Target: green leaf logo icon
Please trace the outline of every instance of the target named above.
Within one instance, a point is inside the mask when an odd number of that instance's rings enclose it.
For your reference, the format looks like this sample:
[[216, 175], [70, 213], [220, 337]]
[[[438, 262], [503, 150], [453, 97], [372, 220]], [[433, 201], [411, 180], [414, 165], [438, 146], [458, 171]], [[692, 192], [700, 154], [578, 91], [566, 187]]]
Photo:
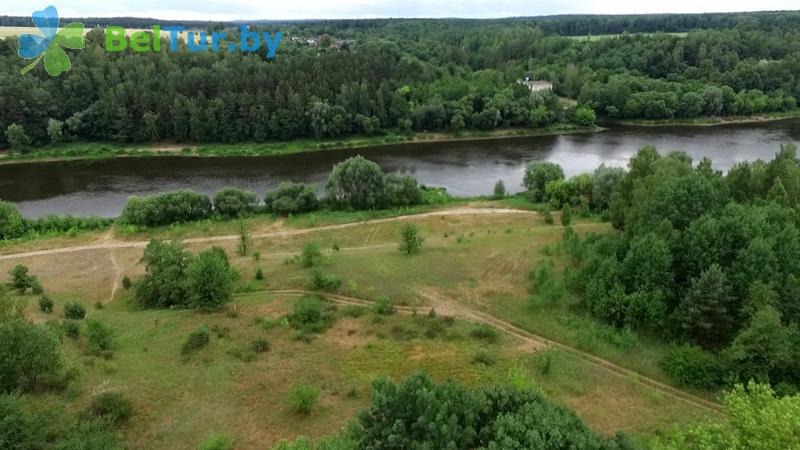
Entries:
[[23, 34], [19, 36], [19, 46], [18, 55], [24, 59], [33, 59], [32, 63], [21, 70], [24, 75], [35, 67], [43, 60], [46, 72], [53, 77], [71, 69], [71, 63], [63, 48], [74, 49], [81, 49], [85, 47], [84, 30], [84, 24], [77, 22], [70, 23], [62, 29], [58, 29], [58, 12], [54, 6], [49, 6], [41, 11], [37, 11], [32, 14], [33, 22], [42, 34]]

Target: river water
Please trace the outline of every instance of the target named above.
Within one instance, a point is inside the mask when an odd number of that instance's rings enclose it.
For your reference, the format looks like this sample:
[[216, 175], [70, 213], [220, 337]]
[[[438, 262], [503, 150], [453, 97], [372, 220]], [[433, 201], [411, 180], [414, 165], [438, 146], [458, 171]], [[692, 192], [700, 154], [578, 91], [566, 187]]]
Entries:
[[743, 160], [771, 159], [782, 143], [800, 143], [800, 119], [773, 122], [709, 127], [614, 127], [605, 132], [569, 135], [453, 142], [421, 143], [303, 153], [283, 156], [232, 158], [197, 158], [175, 157], [131, 158], [91, 161], [39, 162], [0, 166], [0, 199], [15, 202], [26, 217], [37, 217], [47, 214], [96, 215], [110, 217], [119, 215], [128, 197], [184, 188], [209, 194], [228, 186], [254, 191], [260, 196], [283, 180], [323, 184], [333, 164], [359, 153], [378, 163], [387, 171], [410, 174], [426, 185], [444, 187], [457, 196], [489, 194], [497, 180], [502, 179], [510, 192], [519, 192], [525, 165], [531, 160], [545, 160], [560, 164], [568, 176], [592, 171], [602, 163], [613, 166], [625, 166], [631, 155], [644, 145], [655, 145], [663, 154], [673, 150], [684, 150], [697, 160], [705, 156], [711, 158], [716, 168], [724, 170]]

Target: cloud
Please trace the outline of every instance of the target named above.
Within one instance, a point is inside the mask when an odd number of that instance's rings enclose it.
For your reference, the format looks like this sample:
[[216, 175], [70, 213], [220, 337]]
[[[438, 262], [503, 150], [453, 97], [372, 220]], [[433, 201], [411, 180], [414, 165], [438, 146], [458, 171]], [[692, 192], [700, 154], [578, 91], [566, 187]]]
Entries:
[[[399, 17], [462, 17], [479, 18], [584, 13], [595, 14], [650, 13], [684, 13], [798, 9], [797, 0], [708, 0], [701, 2], [694, 0], [672, 0], [668, 2], [646, 2], [639, 0], [622, 0], [588, 1], [572, 0], [550, 1], [528, 0], [463, 0], [457, 1], [411, 0], [402, 1], [392, 0], [305, 0], [274, 2], [259, 0], [220, 0], [213, 2], [194, 2], [186, 0], [117, 0], [113, 2], [99, 2], [95, 0], [70, 0], [55, 4], [63, 17], [110, 16], [130, 16], [166, 19], [250, 20], [267, 19], [342, 18]], [[41, 9], [47, 2], [31, 7], [29, 2], [22, 3], [16, 0], [0, 0], [0, 15], [30, 15], [33, 9]]]

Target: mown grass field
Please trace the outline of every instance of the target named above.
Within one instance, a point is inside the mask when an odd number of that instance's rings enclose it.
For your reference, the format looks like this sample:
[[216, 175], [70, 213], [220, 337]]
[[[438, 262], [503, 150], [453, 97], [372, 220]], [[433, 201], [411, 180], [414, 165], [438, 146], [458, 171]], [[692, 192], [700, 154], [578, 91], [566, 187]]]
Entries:
[[[132, 292], [118, 287], [122, 273], [135, 280], [144, 269], [137, 264], [142, 248], [105, 249], [0, 261], [0, 273], [6, 273], [14, 263], [26, 263], [57, 302], [52, 316], [37, 311], [35, 297], [27, 296], [28, 312], [39, 323], [61, 316], [64, 302], [76, 300], [86, 305], [89, 318], [101, 319], [117, 331], [117, 347], [111, 360], [86, 355], [84, 341], [64, 338], [70, 365], [81, 374], [63, 393], [34, 397], [37, 404], [77, 413], [83, 410], [96, 392], [119, 389], [133, 400], [136, 414], [120, 430], [134, 449], [194, 449], [207, 434], [217, 431], [233, 437], [236, 448], [266, 448], [282, 439], [304, 435], [315, 438], [334, 433], [368, 405], [370, 381], [379, 376], [398, 378], [423, 369], [438, 380], [451, 379], [472, 386], [523, 379], [556, 402], [572, 408], [592, 427], [606, 434], [626, 431], [642, 441], [669, 428], [715, 417], [713, 413], [611, 372], [566, 352], [551, 349], [542, 351], [507, 334], [494, 341], [472, 337], [473, 324], [444, 317], [460, 317], [471, 310], [484, 311], [535, 333], [578, 347], [654, 378], [665, 379], [655, 363], [667, 349], [643, 339], [631, 346], [616, 333], [586, 318], [565, 303], [530, 300], [528, 271], [552, 261], [562, 267], [564, 259], [558, 245], [564, 229], [559, 225], [548, 225], [536, 213], [466, 214], [401, 218], [393, 221], [346, 226], [254, 240], [251, 252], [260, 252], [261, 258], [235, 256], [235, 241], [219, 241], [240, 271], [239, 293], [227, 310], [207, 314], [183, 310], [139, 311], [132, 304]], [[267, 328], [256, 321], [276, 323], [289, 312], [296, 296], [273, 292], [285, 289], [310, 289], [311, 269], [301, 267], [295, 256], [307, 242], [315, 242], [324, 253], [315, 268], [343, 279], [339, 294], [370, 300], [386, 294], [396, 304], [416, 307], [418, 315], [377, 316], [367, 310], [355, 318], [351, 308], [339, 307], [333, 326], [307, 344], [292, 338], [294, 331], [280, 324]], [[308, 417], [294, 414], [285, 399], [292, 386], [304, 381], [321, 389], [320, 403]], [[426, 240], [422, 251], [408, 257], [397, 250], [399, 228], [405, 220], [417, 224]], [[181, 355], [181, 346], [189, 332], [202, 324], [219, 331], [208, 347], [187, 358]], [[296, 230], [314, 226], [297, 217], [289, 220], [252, 219], [251, 230]], [[247, 363], [238, 356], [256, 338], [267, 338], [271, 348]], [[608, 225], [581, 219], [573, 226], [578, 233], [606, 230]], [[264, 269], [265, 281], [253, 281], [256, 267]], [[187, 248], [196, 252], [210, 243], [192, 243]], [[432, 308], [437, 318], [427, 317]]]

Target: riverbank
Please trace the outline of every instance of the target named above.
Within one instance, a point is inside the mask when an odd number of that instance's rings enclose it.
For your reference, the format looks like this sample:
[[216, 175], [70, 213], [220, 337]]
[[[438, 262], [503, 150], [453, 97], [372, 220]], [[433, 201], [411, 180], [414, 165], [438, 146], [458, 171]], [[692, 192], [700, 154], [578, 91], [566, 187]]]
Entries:
[[690, 119], [670, 119], [648, 120], [641, 119], [633, 120], [613, 120], [605, 121], [604, 124], [612, 125], [656, 127], [659, 126], [714, 126], [744, 124], [753, 124], [800, 118], [800, 109], [796, 110], [763, 114], [752, 116], [733, 116], [711, 117], [705, 117]]
[[50, 162], [74, 160], [99, 160], [115, 158], [168, 156], [197, 157], [221, 157], [276, 156], [330, 150], [376, 147], [410, 144], [489, 140], [582, 133], [591, 133], [605, 130], [600, 127], [583, 127], [567, 123], [561, 123], [546, 127], [533, 129], [527, 128], [515, 128], [486, 131], [436, 132], [404, 134], [392, 132], [381, 136], [355, 136], [337, 139], [304, 139], [258, 143], [218, 144], [164, 144], [129, 145], [114, 143], [74, 142], [34, 148], [29, 153], [14, 153], [0, 152], [0, 165], [31, 162]]

